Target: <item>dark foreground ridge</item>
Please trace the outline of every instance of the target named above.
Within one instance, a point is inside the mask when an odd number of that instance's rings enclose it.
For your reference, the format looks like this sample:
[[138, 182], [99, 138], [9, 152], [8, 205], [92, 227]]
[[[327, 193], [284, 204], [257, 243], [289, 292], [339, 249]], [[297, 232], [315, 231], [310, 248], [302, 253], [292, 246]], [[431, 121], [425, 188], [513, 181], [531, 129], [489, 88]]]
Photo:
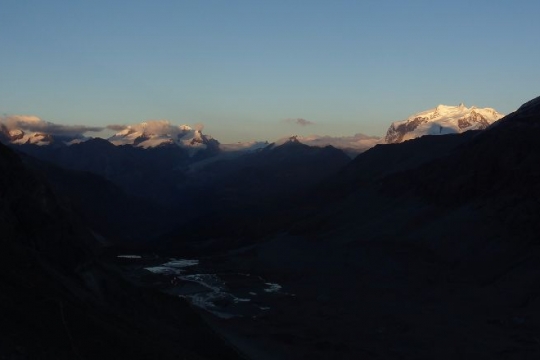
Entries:
[[2, 233], [0, 244], [0, 259], [2, 266], [0, 277], [0, 359], [238, 359], [235, 352], [226, 346], [202, 321], [200, 317], [183, 301], [169, 297], [149, 288], [136, 287], [124, 280], [112, 266], [101, 263], [98, 259], [98, 245], [91, 233], [54, 196], [51, 190], [24, 167], [19, 157], [0, 144], [0, 226]]

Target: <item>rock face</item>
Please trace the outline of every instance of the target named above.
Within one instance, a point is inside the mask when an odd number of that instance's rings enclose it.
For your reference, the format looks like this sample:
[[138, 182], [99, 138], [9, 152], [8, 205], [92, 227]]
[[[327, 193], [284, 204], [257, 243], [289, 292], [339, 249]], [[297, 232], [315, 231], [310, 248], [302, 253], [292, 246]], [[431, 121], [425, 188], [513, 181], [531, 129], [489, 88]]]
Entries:
[[455, 133], [461, 133], [470, 130], [481, 130], [486, 128], [490, 125], [504, 116], [491, 108], [480, 108], [472, 107], [468, 108], [463, 104], [456, 106], [452, 106], [440, 105], [435, 108], [415, 114], [405, 120], [392, 123], [387, 132], [385, 139], [386, 143], [397, 143], [427, 135], [441, 135]]

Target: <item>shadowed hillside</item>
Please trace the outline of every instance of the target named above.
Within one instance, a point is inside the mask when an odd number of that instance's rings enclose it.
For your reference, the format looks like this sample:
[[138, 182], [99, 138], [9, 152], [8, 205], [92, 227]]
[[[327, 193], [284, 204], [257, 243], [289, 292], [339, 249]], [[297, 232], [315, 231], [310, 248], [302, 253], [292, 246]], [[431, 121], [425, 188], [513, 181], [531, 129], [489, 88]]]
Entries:
[[430, 359], [534, 359], [540, 356], [540, 344], [535, 340], [540, 330], [540, 250], [538, 246], [540, 209], [538, 198], [540, 149], [538, 145], [540, 112], [536, 99], [482, 132], [434, 137], [425, 137], [400, 144], [378, 146], [360, 155], [340, 173], [318, 188], [309, 202], [316, 209], [296, 221], [293, 227], [258, 244], [236, 251], [221, 259], [224, 268], [234, 268], [240, 272], [258, 273], [282, 285], [285, 293], [295, 294], [294, 299], [277, 302], [257, 323], [244, 320], [219, 324], [224, 334], [251, 339], [252, 345], [281, 357], [299, 358]]
[[8, 359], [116, 359], [120, 358], [143, 359], [153, 358], [168, 359], [188, 358], [193, 359], [236, 358], [235, 353], [224, 346], [185, 302], [170, 298], [151, 289], [138, 288], [122, 279], [112, 265], [103, 265], [97, 260], [98, 244], [78, 219], [69, 213], [67, 208], [55, 198], [48, 186], [26, 170], [18, 156], [0, 144], [0, 189], [0, 225], [2, 232], [0, 243], [0, 260], [3, 268], [0, 279], [0, 357]]

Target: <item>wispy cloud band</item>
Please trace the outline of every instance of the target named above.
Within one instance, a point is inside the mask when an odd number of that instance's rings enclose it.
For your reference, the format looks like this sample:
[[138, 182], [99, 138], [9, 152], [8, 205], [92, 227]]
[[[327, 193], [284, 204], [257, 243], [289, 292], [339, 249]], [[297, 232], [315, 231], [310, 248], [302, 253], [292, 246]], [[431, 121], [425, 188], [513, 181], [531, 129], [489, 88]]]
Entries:
[[294, 124], [302, 126], [314, 125], [315, 123], [309, 120], [307, 120], [303, 118], [288, 118], [284, 120], [287, 123]]

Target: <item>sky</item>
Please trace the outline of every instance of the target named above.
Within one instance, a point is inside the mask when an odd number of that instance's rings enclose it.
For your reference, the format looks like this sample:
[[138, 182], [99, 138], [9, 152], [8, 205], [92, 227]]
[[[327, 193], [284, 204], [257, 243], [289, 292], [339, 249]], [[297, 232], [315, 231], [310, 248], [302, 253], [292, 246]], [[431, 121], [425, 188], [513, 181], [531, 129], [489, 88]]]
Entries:
[[0, 115], [33, 115], [56, 124], [98, 126], [138, 123], [153, 119], [166, 119], [175, 124], [204, 124], [204, 131], [222, 142], [276, 139], [294, 134], [344, 136], [359, 133], [382, 136], [391, 123], [440, 104], [490, 107], [507, 114], [539, 94], [540, 74], [540, 1], [520, 0], [425, 1], [421, 0], [310, 1], [252, 0], [106, 0], [0, 0]]

